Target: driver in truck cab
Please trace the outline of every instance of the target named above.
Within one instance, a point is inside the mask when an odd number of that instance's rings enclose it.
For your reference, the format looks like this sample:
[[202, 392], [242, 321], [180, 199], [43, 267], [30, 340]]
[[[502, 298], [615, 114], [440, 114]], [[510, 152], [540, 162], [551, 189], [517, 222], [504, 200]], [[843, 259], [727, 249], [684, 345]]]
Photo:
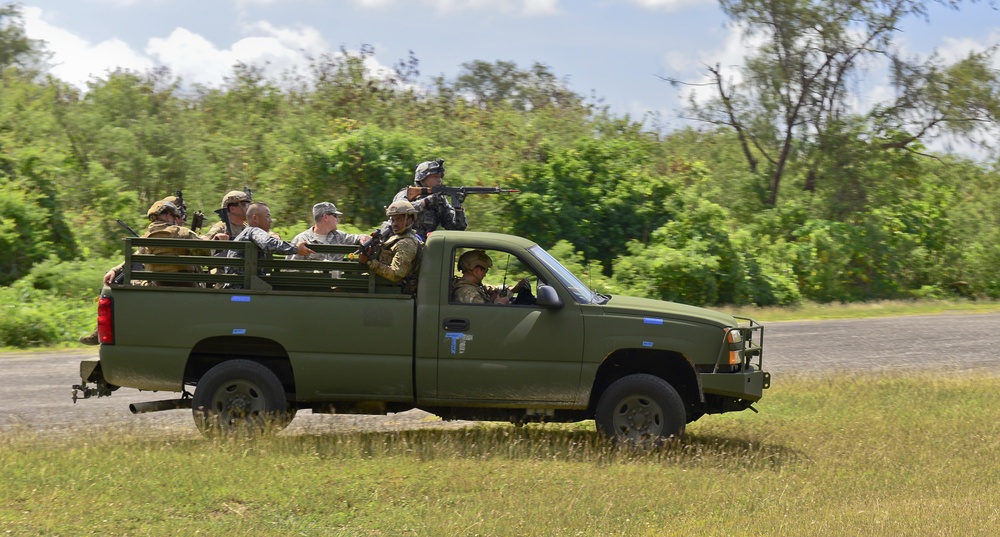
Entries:
[[[483, 284], [482, 282], [493, 263], [491, 258], [482, 250], [470, 250], [461, 255], [458, 262], [458, 268], [462, 273], [462, 277], [456, 279], [452, 287], [451, 302], [481, 304], [491, 303], [496, 304], [511, 304], [510, 298], [504, 294], [505, 288]], [[530, 289], [530, 283], [525, 277], [509, 290], [512, 295]]]

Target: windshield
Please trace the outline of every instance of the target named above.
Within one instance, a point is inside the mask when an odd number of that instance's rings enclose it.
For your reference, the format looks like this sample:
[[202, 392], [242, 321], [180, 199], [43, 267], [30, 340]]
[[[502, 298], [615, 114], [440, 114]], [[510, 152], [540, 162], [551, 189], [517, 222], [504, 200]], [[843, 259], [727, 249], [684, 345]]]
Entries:
[[575, 276], [547, 252], [537, 245], [528, 249], [549, 271], [553, 273], [558, 280], [570, 291], [576, 301], [581, 304], [596, 303], [604, 303], [606, 300], [603, 295], [595, 293], [589, 289]]

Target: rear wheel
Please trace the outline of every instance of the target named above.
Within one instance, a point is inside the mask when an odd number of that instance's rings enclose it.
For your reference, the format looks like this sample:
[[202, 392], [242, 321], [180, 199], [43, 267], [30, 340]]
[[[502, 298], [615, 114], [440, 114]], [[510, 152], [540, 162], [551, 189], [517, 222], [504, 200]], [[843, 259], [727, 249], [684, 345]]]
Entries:
[[609, 386], [602, 395], [597, 404], [595, 416], [596, 426], [600, 433], [618, 440], [636, 443], [652, 441], [656, 442], [670, 438], [682, 438], [686, 421], [686, 413], [683, 401], [675, 389], [665, 380], [649, 374], [632, 374], [616, 381]]
[[201, 432], [207, 435], [237, 431], [245, 431], [252, 434], [269, 431], [278, 431], [287, 426], [294, 416], [294, 409], [290, 410], [284, 388], [275, 374], [268, 368], [256, 362], [239, 359], [221, 363], [209, 370], [197, 384], [192, 403], [195, 422]]

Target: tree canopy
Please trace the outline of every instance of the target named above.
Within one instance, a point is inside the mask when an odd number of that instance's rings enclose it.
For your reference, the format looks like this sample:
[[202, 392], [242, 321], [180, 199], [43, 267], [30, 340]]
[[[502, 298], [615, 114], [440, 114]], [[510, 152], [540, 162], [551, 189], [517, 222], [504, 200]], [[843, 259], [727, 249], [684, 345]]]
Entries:
[[[511, 62], [468, 61], [453, 81], [439, 76], [421, 85], [418, 61], [412, 53], [386, 75], [365, 68], [371, 49], [316, 58], [308, 78], [270, 80], [258, 66], [237, 64], [221, 88], [189, 87], [164, 68], [141, 73], [121, 69], [91, 80], [85, 91], [20, 66], [45, 54], [41, 44], [23, 40], [16, 6], [0, 10], [0, 43], [12, 42], [7, 68], [0, 71], [0, 285], [10, 285], [41, 265], [120, 256], [119, 218], [139, 229], [149, 204], [182, 189], [190, 209], [215, 210], [224, 192], [249, 186], [257, 199], [270, 203], [278, 231], [293, 235], [309, 224], [311, 205], [332, 200], [345, 214], [341, 226], [355, 233], [378, 225], [394, 192], [412, 182], [414, 167], [423, 160], [446, 158], [449, 184], [519, 188], [520, 195], [468, 197], [469, 229], [519, 233], [560, 254], [572, 268], [601, 291], [704, 304], [788, 304], [804, 299], [822, 301], [939, 296], [1000, 297], [1000, 162], [980, 162], [928, 150], [924, 141], [934, 132], [948, 130], [990, 147], [997, 139], [982, 134], [996, 122], [997, 74], [990, 49], [950, 64], [935, 56], [919, 63], [894, 53], [891, 38], [900, 16], [922, 13], [923, 4], [897, 0], [823, 3], [800, 0], [722, 2], [726, 12], [765, 42], [748, 57], [744, 80], [732, 83], [713, 67], [718, 98], [691, 110], [707, 127], [657, 134], [568, 90], [552, 69], [539, 63], [524, 69]], [[894, 99], [863, 113], [852, 108], [848, 82], [866, 55], [887, 58], [899, 89]]]

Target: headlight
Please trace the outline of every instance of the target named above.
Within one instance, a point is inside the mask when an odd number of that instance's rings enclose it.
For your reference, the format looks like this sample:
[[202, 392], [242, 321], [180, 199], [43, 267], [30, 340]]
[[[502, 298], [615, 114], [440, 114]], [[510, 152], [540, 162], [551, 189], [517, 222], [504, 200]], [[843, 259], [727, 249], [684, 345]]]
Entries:
[[728, 365], [740, 365], [743, 361], [742, 357], [743, 341], [741, 333], [738, 329], [732, 328], [727, 330], [726, 340], [729, 345], [729, 356]]

